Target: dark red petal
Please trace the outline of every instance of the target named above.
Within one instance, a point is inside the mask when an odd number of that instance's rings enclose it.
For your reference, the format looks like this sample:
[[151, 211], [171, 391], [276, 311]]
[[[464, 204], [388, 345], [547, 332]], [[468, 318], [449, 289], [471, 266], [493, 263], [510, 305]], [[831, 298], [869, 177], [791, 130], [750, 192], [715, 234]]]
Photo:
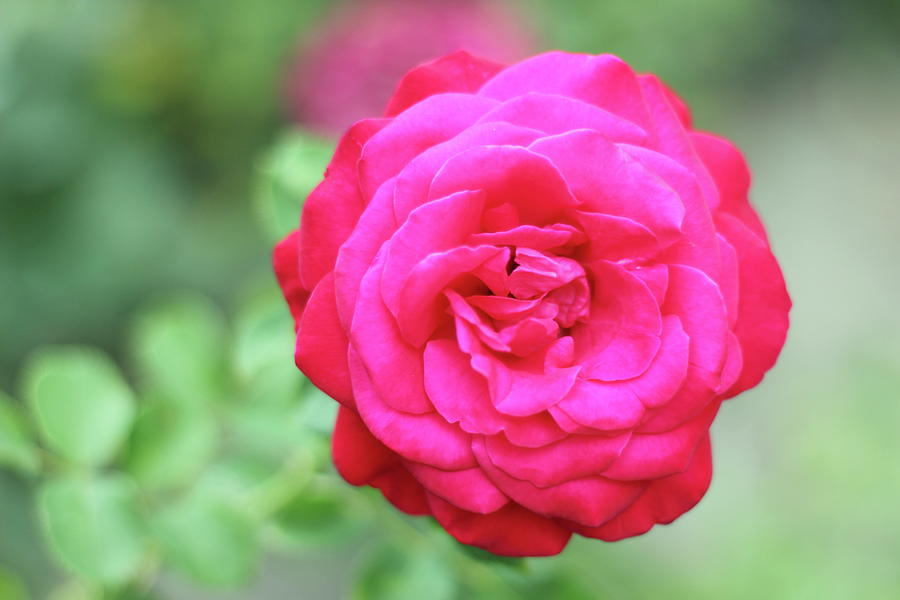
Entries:
[[389, 470], [376, 476], [369, 484], [380, 489], [383, 495], [396, 507], [403, 512], [413, 515], [428, 515], [430, 511], [424, 488], [407, 470], [402, 464], [398, 464]]
[[484, 515], [465, 511], [433, 495], [429, 495], [428, 500], [432, 513], [437, 521], [455, 538], [462, 543], [476, 546], [498, 555], [513, 556], [549, 556], [557, 554], [562, 551], [571, 536], [571, 531], [559, 525], [555, 521], [540, 516], [514, 503], [509, 503], [498, 511]]
[[350, 483], [359, 486], [369, 483], [371, 479], [399, 463], [399, 457], [375, 438], [354, 410], [342, 406], [339, 410], [332, 439], [332, 451], [335, 467], [342, 477]]
[[299, 325], [299, 321], [310, 294], [301, 284], [299, 276], [299, 231], [294, 231], [276, 245], [273, 254], [273, 264], [276, 277], [295, 323], [295, 328]]
[[326, 170], [324, 180], [311, 192], [303, 207], [300, 234], [300, 278], [305, 288], [311, 290], [325, 274], [333, 270], [338, 249], [351, 233], [358, 220], [364, 206], [358, 187], [356, 167], [363, 146], [373, 135], [387, 124], [386, 120], [370, 120], [361, 121], [352, 126], [340, 141], [331, 162]]
[[322, 279], [314, 290], [299, 323], [295, 353], [296, 364], [313, 383], [331, 397], [348, 406], [353, 406], [353, 396], [347, 362], [348, 339], [338, 319], [334, 291], [334, 277], [330, 274]]

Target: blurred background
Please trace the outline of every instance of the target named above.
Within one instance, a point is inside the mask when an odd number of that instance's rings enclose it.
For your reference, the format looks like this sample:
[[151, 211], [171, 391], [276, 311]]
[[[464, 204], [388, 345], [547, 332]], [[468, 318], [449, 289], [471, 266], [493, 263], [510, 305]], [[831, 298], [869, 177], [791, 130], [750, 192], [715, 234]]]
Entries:
[[[227, 599], [682, 598], [900, 598], [900, 198], [900, 4], [893, 0], [520, 0], [372, 0], [357, 2], [313, 0], [0, 0], [0, 600]], [[710, 492], [697, 508], [671, 526], [616, 544], [576, 539], [559, 558], [502, 561], [464, 550], [422, 519], [405, 519], [374, 494], [343, 484], [330, 467], [327, 441], [335, 406], [304, 381], [291, 365], [291, 326], [270, 271], [270, 247], [296, 220], [301, 200], [320, 175], [338, 133], [356, 118], [378, 114], [400, 75], [410, 66], [460, 47], [508, 62], [548, 48], [620, 55], [638, 70], [658, 73], [692, 105], [696, 126], [730, 137], [745, 151], [754, 172], [753, 199], [767, 224], [795, 303], [793, 326], [780, 363], [759, 388], [724, 406], [713, 429], [716, 472]]]

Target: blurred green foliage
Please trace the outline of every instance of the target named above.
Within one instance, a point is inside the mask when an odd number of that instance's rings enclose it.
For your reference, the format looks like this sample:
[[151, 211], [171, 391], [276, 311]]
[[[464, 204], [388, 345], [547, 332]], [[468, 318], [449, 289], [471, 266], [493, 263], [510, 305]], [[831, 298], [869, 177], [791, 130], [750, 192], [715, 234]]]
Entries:
[[302, 199], [319, 179], [333, 145], [282, 124], [280, 88], [297, 40], [314, 33], [327, 0], [270, 0], [263, 5], [239, 0], [0, 0], [0, 332], [0, 467], [0, 599], [125, 600], [220, 598], [494, 599], [703, 598], [900, 598], [900, 520], [896, 511], [900, 367], [896, 223], [900, 221], [895, 180], [900, 98], [900, 5], [892, 0], [843, 1], [703, 0], [675, 3], [653, 1], [525, 0], [520, 2], [547, 47], [620, 54], [639, 69], [657, 71], [690, 101], [700, 126], [727, 134], [745, 149], [756, 174], [754, 197], [767, 223], [797, 306], [785, 357], [761, 388], [724, 407], [714, 430], [717, 474], [707, 499], [675, 525], [614, 545], [578, 540], [560, 558], [504, 561], [461, 547], [425, 520], [402, 517], [376, 493], [346, 486], [330, 467], [328, 438], [337, 406], [305, 381], [292, 365], [292, 324], [269, 272], [269, 247], [296, 224]]

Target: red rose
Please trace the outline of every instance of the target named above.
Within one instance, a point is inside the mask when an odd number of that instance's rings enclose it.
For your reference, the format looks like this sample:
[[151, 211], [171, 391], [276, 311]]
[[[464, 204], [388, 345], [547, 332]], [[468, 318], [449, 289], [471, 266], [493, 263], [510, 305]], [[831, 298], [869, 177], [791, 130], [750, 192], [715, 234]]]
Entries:
[[275, 269], [297, 323], [296, 364], [317, 386], [342, 403], [333, 439], [334, 464], [349, 483], [375, 486], [402, 511], [431, 515], [458, 540], [506, 556], [558, 554], [573, 532], [606, 540], [620, 540], [673, 520], [699, 502], [711, 480], [709, 428], [722, 400], [756, 385], [775, 361], [786, 337], [790, 301], [759, 217], [748, 202], [749, 173], [740, 152], [726, 140], [691, 130], [687, 107], [653, 75], [636, 75], [620, 58], [551, 52], [505, 68], [459, 52], [414, 69], [404, 77], [383, 118], [359, 121], [341, 140], [323, 181], [305, 203], [301, 228], [275, 248]]

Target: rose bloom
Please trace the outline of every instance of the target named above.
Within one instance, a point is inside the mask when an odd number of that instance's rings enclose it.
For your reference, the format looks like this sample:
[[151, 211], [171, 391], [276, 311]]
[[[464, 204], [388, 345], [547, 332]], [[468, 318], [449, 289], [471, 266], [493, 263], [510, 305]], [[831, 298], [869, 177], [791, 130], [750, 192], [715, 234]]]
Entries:
[[479, 55], [502, 61], [516, 60], [529, 54], [533, 47], [532, 38], [520, 15], [511, 4], [502, 0], [351, 0], [338, 7], [317, 31], [311, 43], [304, 44], [299, 50], [287, 82], [287, 105], [293, 121], [323, 133], [341, 133], [352, 122], [381, 112], [400, 78], [411, 68], [424, 61], [464, 48]]
[[275, 248], [275, 270], [297, 324], [296, 363], [314, 384], [341, 403], [332, 443], [336, 469], [352, 484], [373, 486], [405, 513], [433, 516], [455, 539], [502, 555], [550, 555], [560, 552], [573, 533], [609, 541], [642, 534], [658, 523], [669, 523], [697, 504], [712, 479], [709, 429], [722, 401], [758, 384], [784, 345], [791, 302], [761, 221], [748, 201], [749, 171], [739, 151], [725, 139], [692, 130], [687, 106], [653, 75], [637, 75], [620, 58], [550, 52], [507, 67], [458, 52], [412, 70], [402, 80], [383, 118], [361, 120], [342, 137], [322, 182], [305, 201], [301, 227]]

